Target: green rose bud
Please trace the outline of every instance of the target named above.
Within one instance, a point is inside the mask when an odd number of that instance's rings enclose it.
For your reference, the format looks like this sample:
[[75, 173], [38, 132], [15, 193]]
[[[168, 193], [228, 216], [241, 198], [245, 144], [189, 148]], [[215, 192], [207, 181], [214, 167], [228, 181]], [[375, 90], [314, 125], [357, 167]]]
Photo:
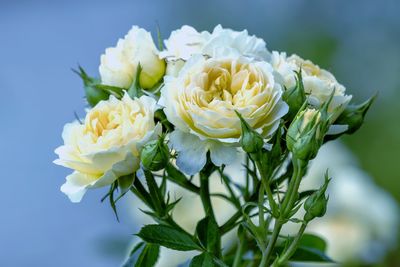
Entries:
[[295, 72], [296, 74], [296, 86], [286, 89], [282, 96], [284, 101], [289, 105], [289, 111], [287, 115], [287, 117], [289, 120], [293, 119], [298, 112], [299, 111], [306, 100], [306, 96], [305, 94], [304, 87], [302, 79], [301, 68], [299, 72]]
[[241, 122], [241, 126], [242, 132], [240, 142], [240, 144], [245, 152], [250, 153], [255, 153], [260, 152], [264, 145], [264, 141], [262, 136], [251, 128], [250, 126], [242, 117], [238, 112], [236, 112]]
[[288, 149], [290, 150], [297, 159], [305, 160], [309, 160], [313, 159], [316, 155], [319, 149], [322, 144], [323, 138], [325, 131], [324, 123], [321, 118], [321, 112], [318, 110], [310, 108], [306, 108], [298, 113], [296, 117], [291, 124], [287, 132], [286, 140]]
[[307, 199], [304, 204], [304, 208], [306, 212], [304, 219], [307, 222], [317, 217], [321, 217], [325, 215], [327, 208], [327, 204], [329, 197], [325, 196], [325, 193], [330, 180], [327, 173], [326, 173], [325, 177], [325, 181], [322, 187], [311, 195]]
[[143, 148], [141, 152], [141, 162], [143, 167], [147, 170], [153, 171], [157, 171], [163, 169], [167, 164], [169, 160], [170, 155], [168, 146], [164, 143], [164, 137], [160, 137], [158, 140], [154, 140], [147, 143]]
[[348, 125], [348, 130], [344, 133], [350, 134], [354, 133], [356, 131], [360, 128], [364, 121], [365, 116], [370, 107], [376, 98], [376, 96], [374, 96], [364, 102], [358, 105], [349, 105], [343, 112], [336, 121], [335, 124]]

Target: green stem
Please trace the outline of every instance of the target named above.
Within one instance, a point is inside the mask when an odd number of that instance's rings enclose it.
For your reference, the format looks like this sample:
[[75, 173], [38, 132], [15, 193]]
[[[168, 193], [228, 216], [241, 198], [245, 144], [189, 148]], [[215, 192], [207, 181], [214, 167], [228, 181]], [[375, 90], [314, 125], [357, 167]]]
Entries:
[[267, 248], [263, 254], [262, 259], [260, 266], [261, 267], [267, 266], [269, 262], [271, 255], [273, 249], [277, 240], [282, 227], [283, 223], [287, 218], [286, 217], [293, 207], [294, 204], [297, 199], [297, 196], [299, 187], [303, 173], [303, 169], [305, 162], [299, 160], [293, 159], [294, 170], [293, 175], [291, 180], [282, 205], [281, 210], [279, 217], [275, 222], [274, 228], [272, 234], [268, 243]]
[[[209, 176], [201, 170], [200, 175], [200, 196], [206, 216], [208, 216], [213, 220], [216, 222], [216, 219], [214, 211], [212, 206], [210, 194], [209, 189]], [[218, 244], [216, 247], [217, 251], [213, 251], [215, 256], [218, 258], [222, 258], [221, 243], [221, 234], [219, 234], [215, 237], [219, 239], [217, 243]]]
[[293, 163], [294, 167], [293, 175], [291, 180], [282, 205], [281, 211], [281, 217], [284, 219], [290, 212], [293, 207], [293, 206], [297, 199], [298, 195], [297, 196], [298, 191], [302, 178], [302, 176], [304, 172], [303, 167], [305, 166], [305, 162], [301, 161], [302, 160], [293, 159]]
[[232, 267], [239, 267], [242, 259], [242, 257], [244, 246], [244, 235], [242, 235], [241, 237], [240, 235], [238, 246], [236, 250], [234, 261]]
[[[220, 228], [221, 235], [223, 235], [230, 231], [231, 230], [237, 225], [236, 222], [238, 219], [242, 217], [243, 213], [249, 213], [255, 207], [253, 206], [247, 206], [243, 212], [243, 208], [241, 208], [229, 219], [223, 224]], [[248, 201], [249, 202], [251, 202], [257, 200], [259, 186], [257, 184], [255, 192], [251, 195]]]
[[273, 231], [269, 241], [266, 249], [262, 254], [262, 259], [259, 266], [261, 267], [265, 267], [268, 266], [268, 263], [272, 253], [273, 249], [278, 238], [283, 224], [282, 223], [280, 220], [276, 220], [275, 222]]
[[272, 214], [274, 217], [278, 217], [277, 206], [272, 194], [272, 192], [270, 186], [269, 180], [265, 173], [260, 161], [256, 161], [256, 166], [260, 174], [261, 178], [261, 182], [265, 191], [267, 195]]
[[282, 265], [286, 263], [295, 252], [298, 246], [300, 240], [307, 226], [306, 222], [305, 224], [304, 222], [301, 226], [297, 235], [285, 252], [283, 255], [276, 259], [272, 265], [274, 267], [282, 266]]
[[210, 196], [209, 187], [209, 177], [202, 172], [200, 172], [200, 197], [203, 205], [204, 211], [206, 215], [211, 217], [215, 219], [215, 215], [213, 209]]

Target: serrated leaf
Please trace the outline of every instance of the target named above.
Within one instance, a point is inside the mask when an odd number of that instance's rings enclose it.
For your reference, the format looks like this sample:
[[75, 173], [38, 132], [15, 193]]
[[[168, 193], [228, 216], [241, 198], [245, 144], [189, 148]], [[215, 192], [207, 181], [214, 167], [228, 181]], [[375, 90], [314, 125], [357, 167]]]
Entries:
[[164, 225], [145, 225], [140, 231], [137, 235], [145, 241], [149, 243], [157, 244], [162, 246], [176, 250], [182, 251], [199, 250], [201, 249], [199, 245], [193, 240], [192, 236], [182, 231], [176, 229], [172, 227]]
[[211, 253], [215, 253], [219, 251], [220, 249], [220, 236], [219, 229], [218, 225], [213, 217], [208, 216], [203, 219], [199, 221], [196, 227], [196, 233], [202, 245]]
[[130, 252], [128, 257], [124, 263], [123, 263], [121, 267], [130, 267], [134, 266], [134, 264], [136, 260], [137, 256], [137, 252], [140, 251], [145, 244], [144, 242], [139, 242]]
[[213, 267], [218, 266], [214, 263], [213, 258], [209, 253], [203, 253], [199, 255], [194, 257], [191, 262], [189, 266], [192, 267]]

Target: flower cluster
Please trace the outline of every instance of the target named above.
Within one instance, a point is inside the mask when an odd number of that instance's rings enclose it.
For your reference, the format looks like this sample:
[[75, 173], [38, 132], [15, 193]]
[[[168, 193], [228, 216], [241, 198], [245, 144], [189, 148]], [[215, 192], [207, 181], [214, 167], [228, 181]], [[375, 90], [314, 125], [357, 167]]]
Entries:
[[[260, 264], [284, 264], [294, 253], [290, 246], [277, 257], [271, 253], [283, 224], [293, 217], [302, 201], [298, 196], [298, 188], [309, 161], [313, 159], [324, 142], [334, 139], [345, 133], [352, 133], [360, 127], [372, 100], [357, 106], [349, 105], [351, 97], [331, 73], [296, 55], [287, 57], [285, 52], [268, 51], [265, 41], [244, 31], [236, 31], [218, 26], [211, 32], [200, 32], [189, 26], [173, 31], [168, 39], [156, 46], [149, 32], [135, 25], [115, 47], [106, 49], [101, 57], [99, 69], [100, 79], [92, 78], [81, 68], [77, 72], [83, 80], [87, 100], [90, 106], [84, 119], [65, 125], [63, 133], [64, 145], [56, 149], [57, 159], [54, 163], [73, 169], [60, 189], [74, 202], [79, 202], [88, 189], [110, 185], [108, 196], [115, 211], [114, 190], [121, 189], [121, 196], [130, 190], [140, 198], [151, 211], [147, 212], [161, 224], [144, 227], [138, 235], [146, 242], [144, 252], [155, 249], [150, 246], [156, 244], [179, 250], [201, 250], [198, 260], [223, 261], [220, 236], [235, 227], [241, 216], [249, 220], [254, 201], [258, 199], [260, 219], [258, 227], [248, 221], [246, 229], [261, 249]], [[205, 218], [198, 223], [195, 242], [194, 237], [176, 224], [171, 213], [176, 203], [171, 201], [166, 191], [166, 180], [200, 195], [204, 208]], [[213, 210], [208, 184], [210, 176], [217, 171], [231, 193], [228, 198], [240, 212], [222, 226], [218, 225]], [[245, 186], [237, 186], [237, 191], [230, 188], [235, 182], [224, 174], [224, 167], [238, 161], [237, 157], [246, 154], [247, 180], [252, 175], [252, 182], [246, 181]], [[311, 215], [303, 220], [303, 225], [325, 213], [327, 198], [325, 194], [327, 183], [321, 189], [309, 195], [304, 207]], [[188, 244], [166, 244], [152, 237], [166, 231], [173, 236], [179, 235]], [[219, 231], [214, 240], [208, 241], [203, 231]], [[281, 195], [280, 185], [286, 178], [290, 181], [286, 193]], [[269, 237], [268, 228], [272, 218], [275, 222], [276, 233]], [[199, 177], [198, 184], [185, 175]], [[263, 205], [270, 215], [264, 214]], [[163, 180], [157, 181], [159, 175]]]

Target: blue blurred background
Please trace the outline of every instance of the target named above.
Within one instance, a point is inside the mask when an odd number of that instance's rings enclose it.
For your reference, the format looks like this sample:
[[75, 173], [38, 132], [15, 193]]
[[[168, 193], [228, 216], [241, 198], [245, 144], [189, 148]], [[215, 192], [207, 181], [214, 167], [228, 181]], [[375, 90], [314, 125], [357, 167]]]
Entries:
[[[362, 101], [379, 90], [379, 99], [371, 110], [366, 123], [357, 135], [344, 138], [345, 142], [359, 158], [362, 167], [373, 176], [378, 184], [400, 201], [400, 107], [398, 99], [400, 95], [400, 2], [395, 0], [333, 1], [310, 0], [288, 1], [257, 0], [247, 1], [219, 0], [187, 1], [88, 1], [0, 0], [0, 85], [1, 99], [0, 158], [1, 176], [0, 211], [0, 266], [118, 266], [125, 254], [125, 247], [138, 228], [132, 227], [132, 220], [121, 206], [121, 223], [117, 223], [107, 203], [100, 204], [100, 199], [106, 190], [91, 191], [80, 205], [73, 204], [58, 190], [69, 170], [51, 164], [55, 158], [54, 149], [61, 144], [61, 132], [64, 124], [74, 119], [73, 111], [84, 115], [85, 103], [80, 79], [71, 72], [70, 68], [81, 64], [93, 75], [97, 75], [100, 56], [106, 48], [111, 46], [130, 29], [131, 25], [136, 24], [154, 33], [158, 22], [165, 39], [172, 30], [188, 24], [200, 30], [211, 30], [218, 24], [238, 30], [247, 28], [249, 32], [265, 39], [270, 50], [284, 50], [310, 59], [333, 72], [339, 81], [345, 85], [356, 101]], [[400, 266], [400, 251], [393, 250], [381, 266]]]

